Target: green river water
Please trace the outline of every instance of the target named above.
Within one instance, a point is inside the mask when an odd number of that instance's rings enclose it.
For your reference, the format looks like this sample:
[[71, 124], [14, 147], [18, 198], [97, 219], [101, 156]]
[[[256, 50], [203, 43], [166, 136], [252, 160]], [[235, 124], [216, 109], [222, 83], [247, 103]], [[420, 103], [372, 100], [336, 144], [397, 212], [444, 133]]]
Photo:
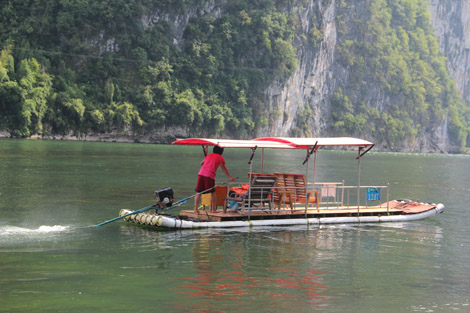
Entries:
[[[152, 204], [154, 189], [172, 186], [176, 200], [192, 195], [202, 155], [201, 147], [108, 143], [14, 140], [0, 140], [0, 312], [470, 312], [470, 157], [459, 155], [432, 155], [369, 153], [361, 160], [361, 184], [366, 185], [391, 185], [391, 198], [411, 198], [426, 202], [441, 202], [447, 207], [443, 214], [424, 220], [406, 223], [239, 229], [158, 231], [119, 221], [100, 227], [81, 228], [116, 217], [121, 209], [138, 209]], [[316, 181], [336, 181], [344, 179], [347, 186], [356, 184], [357, 164], [354, 152], [319, 151]], [[306, 152], [265, 151], [265, 172], [282, 171], [304, 173], [306, 169], [301, 165]], [[226, 149], [224, 155], [231, 175], [247, 178], [249, 151]], [[259, 171], [260, 152], [255, 157], [254, 169]], [[220, 170], [217, 181], [222, 182], [227, 179]], [[181, 209], [192, 209], [191, 204], [185, 204]]]

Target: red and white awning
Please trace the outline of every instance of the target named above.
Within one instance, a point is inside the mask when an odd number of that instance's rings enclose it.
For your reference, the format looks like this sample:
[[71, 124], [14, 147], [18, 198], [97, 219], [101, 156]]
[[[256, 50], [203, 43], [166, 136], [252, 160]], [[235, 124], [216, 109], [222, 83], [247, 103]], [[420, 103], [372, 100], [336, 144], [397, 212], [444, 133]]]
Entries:
[[210, 138], [198, 138], [178, 139], [171, 144], [180, 145], [192, 145], [213, 146], [217, 145], [223, 148], [262, 148], [285, 149], [309, 149], [316, 145], [317, 148], [326, 147], [337, 147], [341, 146], [352, 147], [369, 147], [373, 145], [373, 143], [365, 140], [351, 137], [307, 138], [274, 137], [264, 137], [251, 140], [216, 139]]
[[180, 145], [192, 145], [213, 146], [217, 145], [223, 148], [257, 148], [292, 149], [297, 148], [289, 144], [284, 143], [275, 141], [266, 141], [244, 140], [221, 139], [201, 138], [189, 138], [187, 139], [178, 139], [171, 144]]
[[308, 149], [316, 145], [319, 148], [323, 147], [346, 146], [368, 147], [373, 145], [373, 143], [365, 140], [351, 137], [337, 137], [315, 138], [302, 138], [280, 137], [266, 137], [254, 139], [254, 141], [270, 141], [282, 143], [292, 146], [298, 149]]

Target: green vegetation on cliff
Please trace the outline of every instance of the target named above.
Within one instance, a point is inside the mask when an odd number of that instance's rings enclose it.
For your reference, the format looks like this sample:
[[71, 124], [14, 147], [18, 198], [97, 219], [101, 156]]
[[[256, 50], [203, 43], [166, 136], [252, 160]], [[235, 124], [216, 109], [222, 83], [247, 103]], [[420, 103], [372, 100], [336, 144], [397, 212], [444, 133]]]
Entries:
[[186, 25], [182, 41], [175, 44], [173, 28], [159, 13], [177, 16], [193, 8], [201, 11], [206, 1], [188, 1], [110, 0], [106, 1], [78, 0], [17, 1], [5, 0], [0, 7], [1, 76], [0, 81], [0, 129], [7, 129], [17, 136], [27, 136], [35, 133], [104, 132], [116, 129], [120, 131], [133, 130], [143, 132], [170, 126], [184, 127], [191, 132], [246, 134], [264, 124], [262, 90], [271, 80], [288, 77], [296, 67], [296, 58], [293, 40], [294, 21], [286, 7], [287, 1], [262, 0], [256, 1], [229, 1], [223, 5], [223, 14], [217, 18], [210, 14], [199, 14]]
[[[428, 0], [368, 0], [360, 16], [351, 15], [344, 1], [338, 18], [342, 21], [340, 29], [342, 40], [339, 46], [339, 59], [343, 66], [349, 68], [350, 75], [348, 85], [336, 90], [332, 98], [332, 124], [335, 131], [341, 134], [373, 133], [379, 142], [386, 142], [391, 149], [398, 149], [406, 142], [413, 144], [413, 139], [426, 133], [431, 134], [440, 125], [448, 127], [451, 143], [462, 150], [467, 145], [468, 124], [470, 117], [469, 111], [459, 97], [454, 84], [446, 69], [446, 59], [439, 50], [439, 45], [430, 23]], [[370, 94], [379, 94], [382, 99], [370, 99]]]
[[[305, 35], [299, 34], [299, 10], [308, 3], [304, 0], [241, 0], [227, 1], [181, 0], [44, 0], [6, 1], [0, 3], [0, 129], [6, 129], [15, 136], [119, 131], [124, 133], [130, 130], [146, 133], [172, 126], [182, 127], [192, 134], [251, 136], [257, 128], [267, 125], [264, 90], [271, 82], [288, 78], [297, 67], [295, 42], [306, 42], [314, 48], [322, 41], [322, 29], [313, 27]], [[360, 5], [345, 0], [336, 2], [338, 37], [337, 59], [350, 75], [331, 97], [331, 118], [326, 122], [334, 133], [352, 135], [373, 134], [379, 142], [385, 142], [392, 149], [399, 147], [402, 142], [412, 143], [415, 136], [432, 133], [438, 124], [448, 128], [451, 142], [463, 150], [468, 140], [470, 113], [458, 96], [455, 87], [446, 70], [445, 62], [431, 27], [426, 0], [367, 0]], [[312, 135], [308, 122], [314, 114], [308, 105], [303, 106], [297, 126], [303, 134]], [[373, 94], [383, 95], [381, 99], [371, 98]], [[325, 8], [331, 1], [321, 0]]]

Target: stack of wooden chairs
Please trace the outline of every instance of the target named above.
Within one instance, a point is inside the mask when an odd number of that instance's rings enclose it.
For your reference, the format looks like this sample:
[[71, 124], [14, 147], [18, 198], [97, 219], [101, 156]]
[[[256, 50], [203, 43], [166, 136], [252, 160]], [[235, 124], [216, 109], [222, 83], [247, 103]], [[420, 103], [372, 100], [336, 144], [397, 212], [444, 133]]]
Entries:
[[273, 174], [278, 178], [276, 186], [277, 188], [276, 190], [277, 196], [275, 196], [275, 202], [279, 210], [282, 203], [283, 203], [293, 211], [295, 204], [307, 204], [307, 206], [311, 204], [316, 206], [317, 210], [319, 207], [319, 198], [318, 191], [314, 190], [307, 190], [307, 184], [305, 175], [301, 174], [285, 173], [279, 173], [277, 172]]
[[307, 190], [307, 184], [305, 174], [281, 173], [277, 172], [273, 174], [261, 173], [251, 173], [252, 177], [260, 176], [269, 177], [267, 176], [277, 177], [277, 180], [273, 190], [273, 200], [275, 207], [279, 210], [283, 203], [293, 211], [296, 204], [300, 204], [315, 205], [318, 210], [319, 206], [320, 198], [317, 190]]

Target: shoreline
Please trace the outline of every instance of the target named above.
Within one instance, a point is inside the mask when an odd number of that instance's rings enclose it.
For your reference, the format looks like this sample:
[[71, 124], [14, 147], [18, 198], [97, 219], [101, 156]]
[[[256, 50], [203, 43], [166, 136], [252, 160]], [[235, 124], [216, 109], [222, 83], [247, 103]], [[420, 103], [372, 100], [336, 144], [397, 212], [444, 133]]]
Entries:
[[61, 135], [42, 135], [36, 134], [25, 138], [17, 137], [12, 137], [10, 133], [6, 131], [0, 131], [0, 138], [9, 139], [15, 139], [13, 138], [24, 139], [49, 140], [76, 141], [103, 142], [130, 143], [161, 144], [169, 144], [179, 137], [187, 137], [188, 135], [180, 131], [174, 131], [174, 128], [173, 131], [169, 130], [156, 133], [139, 135], [131, 133], [128, 134], [116, 132], [106, 133], [78, 134], [80, 135], [69, 134]]
[[[178, 138], [187, 138], [190, 136], [181, 129], [171, 129], [174, 131], [168, 130], [157, 133], [139, 135], [133, 134], [125, 134], [116, 132], [97, 134], [96, 133], [75, 135], [71, 134], [61, 135], [34, 135], [21, 139], [49, 140], [70, 141], [106, 142], [111, 143], [132, 143], [155, 144], [170, 144]], [[418, 152], [414, 151], [405, 151], [407, 150], [397, 151], [387, 150], [386, 148], [375, 145], [375, 152], [403, 153], [430, 154], [442, 154], [465, 155], [470, 155], [470, 147], [464, 153], [458, 153], [446, 151], [430, 151], [432, 150]], [[6, 131], [0, 131], [0, 139], [14, 139], [15, 137], [12, 138], [10, 133]]]

